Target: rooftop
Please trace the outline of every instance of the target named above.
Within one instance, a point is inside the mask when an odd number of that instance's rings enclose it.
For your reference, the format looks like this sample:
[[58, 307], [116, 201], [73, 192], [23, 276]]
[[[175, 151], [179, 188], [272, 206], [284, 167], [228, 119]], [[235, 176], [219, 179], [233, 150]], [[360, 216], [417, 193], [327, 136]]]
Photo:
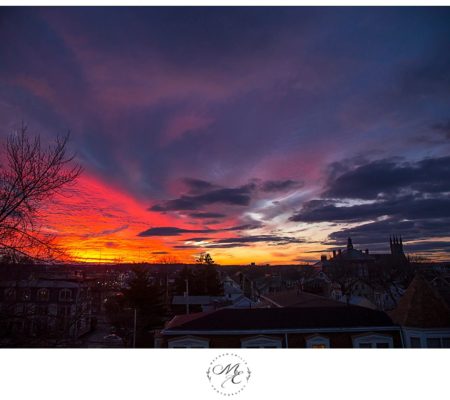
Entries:
[[450, 327], [450, 311], [445, 301], [439, 293], [420, 275], [416, 275], [404, 294], [399, 301], [397, 306], [390, 314], [392, 318], [400, 325], [408, 327], [431, 328]]
[[235, 309], [222, 309], [210, 312], [194, 314], [184, 318], [176, 317], [169, 322], [164, 332], [191, 331], [237, 331], [306, 329], [335, 328], [380, 327], [396, 327], [386, 313], [356, 306], [333, 307], [307, 307]]

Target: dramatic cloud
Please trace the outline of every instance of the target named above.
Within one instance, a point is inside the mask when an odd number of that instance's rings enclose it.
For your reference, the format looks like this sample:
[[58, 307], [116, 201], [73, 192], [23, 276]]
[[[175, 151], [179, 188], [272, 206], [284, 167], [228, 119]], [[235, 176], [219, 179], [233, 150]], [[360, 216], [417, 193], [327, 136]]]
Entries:
[[[318, 223], [359, 224], [350, 228], [345, 227], [328, 235], [330, 243], [341, 244], [350, 236], [360, 245], [374, 246], [387, 243], [387, 237], [393, 233], [401, 233], [406, 240], [422, 240], [434, 237], [450, 237], [450, 157], [436, 157], [408, 163], [403, 161], [381, 160], [366, 163], [352, 168], [335, 166], [333, 180], [329, 179], [324, 195], [333, 198], [316, 199], [305, 203], [299, 211], [289, 218], [291, 222]], [[434, 241], [422, 246], [410, 247], [415, 249], [432, 250]], [[435, 247], [435, 251], [447, 251], [445, 247]]]
[[301, 183], [293, 180], [288, 179], [290, 180], [283, 180], [277, 181], [273, 180], [271, 181], [267, 181], [263, 183], [261, 189], [266, 192], [271, 192], [284, 191], [297, 188], [301, 186]]
[[257, 235], [253, 236], [241, 236], [219, 239], [192, 238], [185, 241], [189, 241], [196, 242], [194, 241], [205, 242], [200, 245], [191, 244], [187, 245], [177, 245], [176, 248], [196, 248], [200, 247], [209, 248], [232, 248], [245, 247], [255, 243], [264, 243], [272, 246], [276, 245], [281, 246], [281, 245], [298, 244], [303, 242], [303, 240], [293, 237], [288, 236], [266, 235]]
[[393, 160], [378, 160], [358, 167], [345, 173], [330, 181], [326, 190], [323, 195], [330, 198], [374, 199], [378, 197], [384, 197], [398, 194], [405, 190], [424, 192], [441, 192], [450, 191], [450, 156], [437, 158], [429, 158], [416, 162], [397, 162]]
[[360, 225], [353, 228], [343, 229], [330, 234], [329, 239], [334, 243], [344, 244], [349, 236], [353, 238], [355, 243], [362, 245], [372, 245], [382, 243], [386, 246], [391, 233], [400, 233], [405, 240], [420, 240], [427, 239], [431, 237], [449, 237], [449, 219], [445, 220], [420, 220], [408, 221], [393, 219], [387, 220], [379, 221]]
[[142, 237], [155, 236], [176, 236], [187, 233], [211, 233], [215, 230], [205, 229], [196, 230], [194, 229], [185, 229], [174, 227], [155, 227], [139, 233], [138, 236]]
[[301, 211], [290, 218], [291, 221], [306, 222], [356, 222], [374, 219], [385, 216], [395, 217], [399, 219], [407, 219], [409, 220], [430, 218], [428, 219], [450, 218], [450, 198], [427, 198], [411, 196], [401, 196], [397, 198], [367, 204], [348, 206], [336, 206], [331, 200], [313, 200], [304, 205]]
[[239, 231], [256, 229], [261, 227], [261, 223], [256, 223], [252, 224], [247, 224], [229, 227], [224, 228], [212, 229], [186, 229], [175, 227], [154, 227], [139, 233], [138, 236], [142, 237], [157, 236], [177, 236], [188, 233], [213, 233], [233, 231]]
[[404, 229], [410, 241], [432, 235], [434, 243], [447, 241], [449, 176], [450, 39], [450, 8], [422, 7], [327, 8], [319, 7], [157, 7], [89, 8], [41, 7], [8, 7], [0, 15], [0, 118], [2, 139], [23, 121], [46, 142], [63, 132], [72, 131], [70, 144], [90, 181], [76, 195], [61, 202], [67, 207], [49, 207], [44, 226], [80, 260], [140, 260], [144, 250], [169, 253], [189, 263], [195, 250], [173, 246], [186, 236], [211, 237], [213, 241], [226, 238], [228, 228], [253, 229], [254, 237], [303, 235], [307, 241], [287, 244], [282, 252], [273, 252], [269, 241], [210, 243], [218, 247], [213, 257], [222, 263], [253, 261], [279, 263], [297, 259], [352, 230], [368, 243]]
[[450, 119], [444, 122], [440, 122], [433, 125], [432, 128], [437, 132], [443, 135], [446, 139], [450, 139]]
[[192, 210], [196, 210], [212, 204], [218, 204], [242, 206], [248, 206], [251, 200], [251, 194], [254, 188], [251, 184], [236, 188], [228, 188], [216, 189], [197, 195], [184, 195], [179, 198], [171, 200], [152, 206], [149, 210], [156, 211], [169, 211]]
[[196, 219], [211, 219], [216, 218], [214, 219], [220, 218], [224, 218], [227, 216], [226, 215], [221, 213], [207, 212], [200, 212], [196, 213], [191, 213], [190, 212], [189, 217]]
[[217, 186], [211, 183], [204, 180], [197, 179], [191, 178], [184, 178], [183, 181], [188, 188], [189, 188], [191, 193], [201, 193], [217, 188]]

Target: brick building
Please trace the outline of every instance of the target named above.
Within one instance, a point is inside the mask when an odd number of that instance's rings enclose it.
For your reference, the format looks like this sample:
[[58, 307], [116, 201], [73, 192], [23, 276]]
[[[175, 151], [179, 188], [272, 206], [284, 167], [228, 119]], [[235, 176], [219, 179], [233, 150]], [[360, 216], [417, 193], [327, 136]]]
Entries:
[[5, 281], [0, 282], [0, 342], [2, 346], [49, 346], [73, 342], [91, 329], [92, 307], [91, 290], [87, 283], [79, 281], [59, 280], [27, 279], [29, 280]]

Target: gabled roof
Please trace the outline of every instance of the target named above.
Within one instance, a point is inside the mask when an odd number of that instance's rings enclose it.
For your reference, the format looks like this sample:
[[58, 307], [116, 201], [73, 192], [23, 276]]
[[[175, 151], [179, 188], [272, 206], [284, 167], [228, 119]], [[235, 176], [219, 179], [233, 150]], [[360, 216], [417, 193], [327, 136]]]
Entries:
[[395, 327], [391, 319], [383, 312], [356, 306], [346, 306], [342, 307], [318, 307], [286, 308], [220, 309], [212, 312], [197, 316], [193, 319], [183, 320], [174, 318], [162, 333], [182, 331], [194, 331], [200, 333], [206, 331], [240, 331], [306, 329], [337, 328], [391, 327]]
[[394, 321], [403, 326], [407, 327], [430, 328], [435, 328], [450, 327], [450, 311], [445, 301], [427, 281], [419, 275], [416, 275], [406, 291], [399, 301], [397, 306], [390, 314]]

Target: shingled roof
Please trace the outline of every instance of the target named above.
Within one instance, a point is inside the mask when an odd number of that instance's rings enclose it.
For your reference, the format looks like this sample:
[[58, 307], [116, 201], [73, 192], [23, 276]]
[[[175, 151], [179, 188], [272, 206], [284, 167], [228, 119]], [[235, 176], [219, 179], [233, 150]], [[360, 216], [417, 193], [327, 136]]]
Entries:
[[445, 301], [427, 281], [419, 275], [416, 275], [406, 291], [399, 301], [397, 306], [393, 311], [389, 313], [393, 320], [400, 325], [407, 327], [430, 328], [437, 328], [450, 327], [450, 311]]
[[208, 313], [204, 313], [186, 319], [176, 318], [170, 322], [164, 332], [191, 331], [239, 331], [304, 329], [337, 328], [376, 327], [390, 327], [395, 325], [386, 313], [356, 306], [346, 306], [342, 307], [318, 307], [247, 309], [222, 309]]

